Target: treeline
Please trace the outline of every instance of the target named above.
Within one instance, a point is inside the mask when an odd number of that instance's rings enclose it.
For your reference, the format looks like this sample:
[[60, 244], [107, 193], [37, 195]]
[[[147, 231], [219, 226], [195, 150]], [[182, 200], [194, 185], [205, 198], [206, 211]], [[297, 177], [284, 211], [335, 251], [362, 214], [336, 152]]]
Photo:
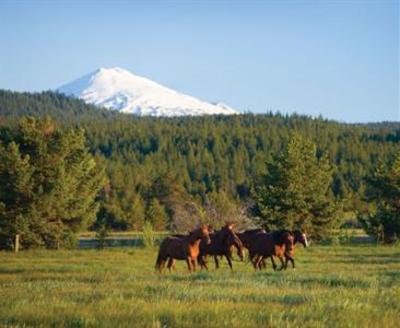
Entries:
[[141, 229], [145, 221], [150, 221], [160, 230], [171, 227], [184, 230], [186, 221], [203, 215], [212, 216], [215, 221], [221, 221], [236, 215], [258, 215], [254, 204], [252, 194], [258, 184], [263, 181], [267, 168], [266, 164], [283, 152], [294, 131], [316, 144], [317, 158], [324, 154], [332, 167], [329, 192], [332, 199], [341, 203], [344, 218], [355, 218], [355, 213], [364, 211], [369, 205], [365, 200], [366, 177], [372, 174], [380, 161], [385, 161], [398, 149], [400, 140], [400, 123], [349, 124], [298, 115], [267, 114], [263, 115], [212, 116], [175, 118], [142, 118], [98, 109], [56, 93], [48, 92], [35, 94], [0, 91], [0, 114], [2, 125], [1, 140], [7, 140], [7, 129], [16, 124], [16, 120], [22, 115], [49, 116], [56, 120], [61, 128], [84, 127], [87, 146], [99, 165], [105, 167], [108, 180], [100, 197], [101, 206], [95, 226], [106, 225], [114, 229]]

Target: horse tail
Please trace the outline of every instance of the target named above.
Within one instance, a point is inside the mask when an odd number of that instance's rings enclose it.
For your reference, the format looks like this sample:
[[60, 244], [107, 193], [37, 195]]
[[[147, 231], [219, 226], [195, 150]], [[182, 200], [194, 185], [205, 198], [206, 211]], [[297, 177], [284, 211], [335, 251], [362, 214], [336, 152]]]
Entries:
[[158, 270], [160, 266], [161, 261], [161, 257], [159, 253], [156, 261], [155, 268], [157, 270]]
[[162, 271], [163, 265], [167, 258], [165, 249], [167, 245], [166, 240], [165, 238], [162, 243], [160, 245], [158, 254], [155, 266], [156, 271], [157, 270]]
[[159, 250], [155, 266], [156, 271], [157, 270], [159, 270], [163, 261], [162, 251], [161, 247], [160, 250]]

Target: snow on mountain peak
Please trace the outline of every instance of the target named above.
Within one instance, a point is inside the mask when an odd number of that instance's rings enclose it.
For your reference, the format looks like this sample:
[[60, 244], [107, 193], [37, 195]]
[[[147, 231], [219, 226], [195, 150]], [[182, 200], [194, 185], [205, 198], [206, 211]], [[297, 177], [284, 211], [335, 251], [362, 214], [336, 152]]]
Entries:
[[124, 69], [117, 67], [112, 68], [100, 68], [95, 71], [64, 85], [57, 89], [58, 92], [73, 96], [81, 99], [88, 103], [126, 113], [130, 113], [140, 115], [165, 116], [204, 115], [222, 114], [231, 115], [239, 112], [222, 103], [212, 104], [178, 92], [163, 86], [149, 79], [135, 75]]

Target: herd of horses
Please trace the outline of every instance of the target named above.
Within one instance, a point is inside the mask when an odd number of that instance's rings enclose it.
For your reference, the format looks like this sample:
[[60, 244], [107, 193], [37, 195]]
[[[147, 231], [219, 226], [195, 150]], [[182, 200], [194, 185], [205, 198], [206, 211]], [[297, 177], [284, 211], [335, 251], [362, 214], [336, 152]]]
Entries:
[[205, 225], [201, 225], [186, 235], [181, 234], [177, 234], [166, 237], [161, 243], [156, 263], [156, 268], [161, 274], [166, 266], [170, 271], [175, 269], [175, 260], [186, 260], [189, 272], [195, 272], [197, 263], [202, 268], [208, 270], [207, 257], [211, 255], [214, 259], [216, 268], [219, 269], [219, 257], [226, 257], [229, 266], [232, 270], [233, 251], [236, 249], [238, 257], [243, 261], [245, 248], [248, 252], [248, 257], [256, 270], [260, 270], [266, 267], [266, 261], [269, 257], [272, 263], [273, 269], [277, 271], [277, 266], [275, 262], [275, 258], [279, 258], [281, 265], [279, 270], [287, 269], [289, 261], [295, 269], [294, 253], [295, 245], [300, 242], [304, 247], [308, 247], [308, 243], [306, 234], [298, 230], [293, 231], [283, 230], [268, 233], [262, 229], [247, 230], [239, 233], [235, 232], [233, 224], [227, 224], [218, 231], [212, 231], [211, 228]]

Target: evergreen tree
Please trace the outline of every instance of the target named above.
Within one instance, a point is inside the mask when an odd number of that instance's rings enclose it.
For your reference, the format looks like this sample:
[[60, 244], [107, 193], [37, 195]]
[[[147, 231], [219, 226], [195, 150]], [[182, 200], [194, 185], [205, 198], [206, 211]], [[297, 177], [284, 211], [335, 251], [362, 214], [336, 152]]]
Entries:
[[282, 153], [277, 156], [274, 161], [267, 164], [267, 172], [262, 180], [262, 184], [256, 188], [254, 195], [263, 225], [269, 230], [282, 229], [303, 229], [315, 238], [322, 238], [332, 228], [338, 224], [338, 207], [332, 196], [330, 187], [332, 181], [331, 168], [326, 156], [317, 157], [317, 150], [315, 144], [298, 134], [294, 134]]
[[14, 240], [17, 235], [22, 235], [27, 246], [31, 243], [39, 242], [30, 231], [34, 224], [33, 220], [29, 216], [29, 209], [24, 204], [31, 202], [33, 197], [32, 191], [33, 189], [32, 181], [33, 169], [29, 162], [29, 156], [23, 156], [19, 150], [18, 146], [15, 142], [11, 142], [8, 146], [4, 147], [0, 145], [0, 239], [0, 248], [15, 248]]
[[368, 233], [375, 236], [379, 242], [392, 242], [400, 239], [400, 151], [386, 163], [381, 163], [376, 170], [372, 177], [368, 178], [368, 188], [366, 194], [368, 200], [375, 203], [375, 210], [367, 214], [361, 215], [360, 220]]
[[167, 223], [167, 217], [166, 212], [164, 208], [156, 198], [153, 198], [149, 203], [146, 209], [145, 213], [146, 221], [151, 223], [154, 230], [157, 231], [163, 231], [166, 229]]
[[11, 135], [13, 140], [7, 145], [2, 146], [0, 170], [1, 183], [0, 188], [0, 224], [2, 228], [2, 238], [4, 246], [9, 246], [14, 233], [22, 233], [22, 245], [26, 247], [44, 244], [48, 247], [58, 248], [62, 246], [67, 246], [73, 244], [75, 233], [88, 226], [94, 219], [98, 209], [98, 204], [95, 199], [104, 182], [104, 171], [98, 167], [84, 145], [85, 141], [83, 130], [74, 130], [62, 131], [57, 129], [53, 121], [47, 118], [39, 120], [29, 117], [20, 120], [18, 129]]
[[[129, 223], [129, 229], [138, 231], [142, 229], [145, 221], [145, 209], [143, 199], [138, 195], [131, 204], [131, 215]], [[164, 224], [164, 228], [165, 230], [165, 226]]]

